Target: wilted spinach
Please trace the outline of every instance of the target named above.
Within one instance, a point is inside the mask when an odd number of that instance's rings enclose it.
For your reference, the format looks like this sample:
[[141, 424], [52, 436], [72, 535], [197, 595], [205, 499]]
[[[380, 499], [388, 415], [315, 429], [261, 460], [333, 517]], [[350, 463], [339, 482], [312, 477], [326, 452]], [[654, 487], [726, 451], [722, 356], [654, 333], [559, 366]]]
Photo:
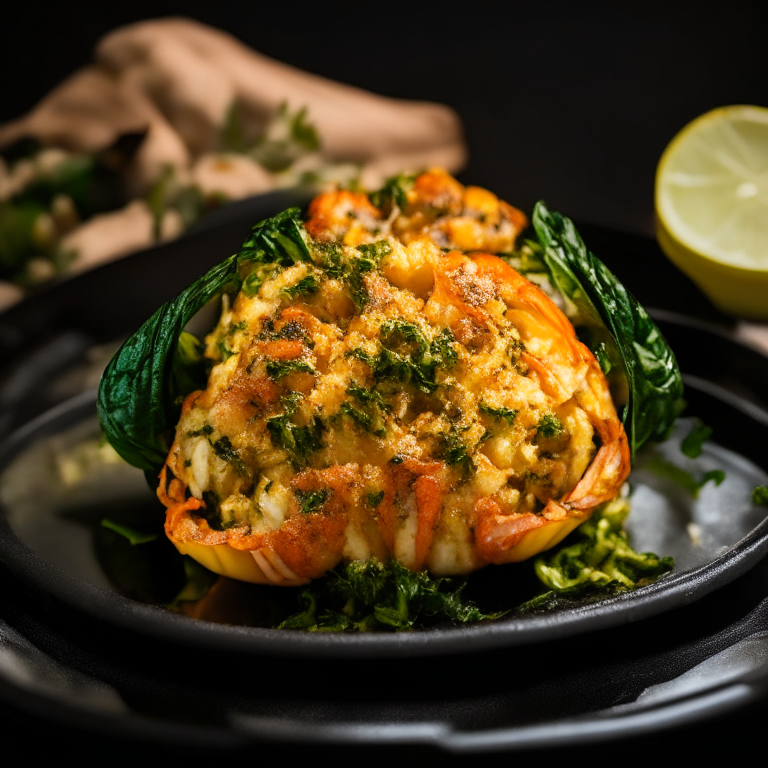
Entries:
[[674, 354], [646, 311], [601, 261], [586, 248], [572, 221], [558, 213], [549, 211], [542, 201], [535, 205], [532, 221], [540, 242], [551, 282], [572, 304], [578, 315], [574, 322], [580, 334], [609, 376], [618, 365], [626, 378], [629, 400], [621, 415], [633, 454], [648, 441], [662, 441], [667, 438], [683, 406], [683, 383]]
[[289, 265], [309, 259], [308, 236], [301, 222], [299, 209], [291, 208], [254, 226], [240, 251], [214, 266], [173, 299], [160, 307], [148, 321], [125, 342], [108, 366], [101, 379], [97, 403], [99, 418], [106, 437], [118, 453], [129, 463], [147, 472], [158, 473], [167, 456], [173, 430], [178, 420], [183, 399], [189, 392], [205, 385], [205, 370], [202, 358], [195, 360], [189, 349], [189, 340], [181, 335], [185, 325], [203, 306], [216, 297], [239, 289], [243, 272], [247, 273], [251, 265], [268, 263]]
[[450, 621], [462, 623], [499, 618], [503, 613], [486, 614], [462, 597], [463, 580], [430, 576], [426, 571], [412, 572], [395, 560], [385, 563], [372, 559], [365, 562], [352, 562], [338, 567], [303, 590], [300, 596], [302, 610], [283, 621], [278, 628], [329, 632], [334, 631], [409, 630], [414, 627], [442, 621]]

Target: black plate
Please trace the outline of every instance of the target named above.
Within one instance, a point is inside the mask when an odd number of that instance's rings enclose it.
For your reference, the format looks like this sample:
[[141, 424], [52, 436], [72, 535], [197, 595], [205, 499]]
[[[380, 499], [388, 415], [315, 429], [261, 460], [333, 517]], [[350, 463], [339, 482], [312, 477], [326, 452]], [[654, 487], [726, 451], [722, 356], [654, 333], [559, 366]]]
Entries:
[[[764, 692], [766, 668], [758, 651], [768, 625], [768, 567], [765, 560], [766, 524], [761, 523], [720, 557], [634, 593], [546, 616], [531, 616], [472, 627], [395, 635], [318, 636], [206, 624], [128, 601], [43, 560], [12, 535], [4, 521], [0, 558], [5, 565], [0, 640], [5, 652], [18, 660], [24, 675], [0, 677], [0, 694], [39, 716], [77, 719], [79, 710], [92, 726], [178, 743], [233, 744], [302, 739], [307, 743], [430, 744], [454, 751], [474, 751], [574, 743], [658, 729], [736, 707]], [[236, 242], [211, 255], [215, 232], [146, 254], [119, 262], [27, 301], [0, 319], [0, 340], [11, 364], [0, 395], [5, 423], [16, 430], [6, 452], [78, 418], [91, 407], [86, 394], [79, 404], [63, 397], [77, 388], [86, 349], [134, 329], [157, 305], [211, 263], [236, 247]], [[691, 410], [704, 416], [719, 442], [765, 468], [768, 418], [759, 401], [768, 384], [768, 361], [715, 328], [678, 316], [656, 313], [686, 372]], [[737, 396], [722, 378], [728, 367], [707, 365], [715, 348], [719, 361], [737, 361], [743, 369]], [[643, 248], [662, 265], [655, 243], [602, 233], [618, 249]], [[176, 281], [173, 289], [145, 278], [147, 267], [162, 256], [162, 271]], [[273, 211], [262, 209], [230, 227], [240, 240], [252, 221]], [[290, 677], [285, 679], [285, 660], [263, 665], [263, 655], [291, 654]], [[215, 673], [223, 658], [234, 676]], [[317, 656], [345, 657], [335, 663], [312, 660]], [[375, 657], [375, 667], [359, 657]], [[203, 672], [189, 676], [199, 663]]]
[[[768, 551], [768, 521], [763, 510], [748, 503], [752, 487], [768, 483], [768, 474], [740, 457], [751, 444], [740, 438], [734, 441], [741, 454], [726, 453], [714, 446], [706, 449], [697, 472], [718, 468], [726, 470], [726, 480], [720, 488], [706, 487], [697, 503], [675, 484], [656, 479], [640, 462], [630, 479], [636, 486], [630, 523], [636, 547], [674, 556], [677, 566], [672, 574], [636, 591], [538, 614], [511, 615], [497, 621], [403, 633], [313, 633], [277, 630], [200, 621], [117, 595], [100, 575], [95, 553], [83, 544], [81, 527], [59, 520], [62, 514], [72, 518], [71, 501], [66, 513], [44, 501], [30, 506], [25, 496], [16, 508], [6, 501], [0, 517], [0, 559], [26, 582], [87, 613], [127, 629], [177, 642], [218, 651], [310, 657], [402, 657], [477, 652], [491, 648], [516, 646], [563, 638], [641, 619], [694, 601], [743, 574]], [[750, 434], [756, 448], [768, 442], [768, 413], [696, 377], [687, 377], [688, 398], [695, 413], [706, 414], [717, 434]], [[93, 390], [62, 403], [18, 430], [0, 449], [0, 472], [32, 445], [90, 421], [92, 435], [98, 434]], [[106, 517], [112, 504], [157, 505], [157, 516], [163, 509], [146, 486], [142, 473], [126, 466], [124, 473], [110, 475], [104, 486], [105, 495], [97, 514]], [[470, 578], [469, 589], [504, 607], [504, 590], [511, 590], [517, 580], [527, 577], [530, 564], [487, 568]], [[693, 546], [687, 525], [693, 521], [700, 526], [701, 542]], [[41, 468], [30, 486], [36, 500], [40, 481], [47, 482]], [[680, 451], [672, 441], [661, 448], [674, 460]], [[43, 463], [38, 454], [28, 454], [33, 471]], [[119, 483], [129, 485], [124, 496], [111, 490]], [[765, 457], [757, 450], [749, 457], [756, 462]], [[662, 507], [661, 496], [670, 499], [668, 507]], [[7, 471], [0, 478], [9, 486]]]

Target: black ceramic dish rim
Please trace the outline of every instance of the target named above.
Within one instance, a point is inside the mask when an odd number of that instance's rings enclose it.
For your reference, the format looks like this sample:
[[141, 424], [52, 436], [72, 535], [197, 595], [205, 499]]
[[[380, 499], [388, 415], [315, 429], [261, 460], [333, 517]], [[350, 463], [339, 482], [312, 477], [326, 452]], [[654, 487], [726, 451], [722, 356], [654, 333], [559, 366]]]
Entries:
[[[639, 620], [695, 601], [746, 573], [768, 550], [768, 517], [713, 561], [690, 571], [670, 574], [650, 585], [591, 604], [573, 607], [546, 614], [534, 614], [465, 626], [396, 633], [335, 634], [268, 629], [217, 624], [179, 615], [162, 608], [142, 604], [96, 586], [42, 558], [16, 537], [4, 515], [0, 515], [0, 561], [30, 586], [61, 599], [67, 605], [128, 630], [173, 643], [248, 654], [303, 657], [356, 658], [416, 657], [476, 653], [484, 650], [546, 642]], [[85, 417], [94, 410], [95, 391], [88, 391], [57, 406], [21, 427], [0, 448], [0, 468], [4, 468], [17, 452], [42, 432], [52, 433]], [[710, 383], [688, 376], [687, 384], [768, 425], [768, 414], [734, 394]]]
[[139, 718], [73, 706], [72, 702], [54, 699], [9, 685], [0, 679], [0, 700], [13, 702], [14, 706], [31, 716], [44, 718], [68, 729], [87, 727], [88, 731], [107, 738], [130, 739], [131, 747], [140, 747], [144, 739], [149, 745], [163, 743], [196, 750], [215, 750], [218, 757], [254, 744], [262, 748], [279, 747], [283, 756], [288, 747], [379, 746], [393, 748], [411, 748], [416, 745], [433, 747], [458, 755], [578, 746], [667, 731], [726, 714], [763, 698], [768, 688], [768, 673], [713, 686], [705, 691], [675, 697], [661, 703], [646, 705], [629, 703], [578, 716], [532, 724], [495, 727], [467, 731], [426, 718], [416, 723], [361, 724], [344, 722], [316, 725], [290, 720], [278, 723], [272, 717], [239, 719], [224, 727]]

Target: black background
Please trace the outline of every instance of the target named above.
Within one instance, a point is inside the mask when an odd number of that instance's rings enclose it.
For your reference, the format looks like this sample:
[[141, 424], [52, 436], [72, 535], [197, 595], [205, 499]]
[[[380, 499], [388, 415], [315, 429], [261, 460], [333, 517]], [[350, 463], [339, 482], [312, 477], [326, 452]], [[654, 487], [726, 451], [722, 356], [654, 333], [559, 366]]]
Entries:
[[653, 179], [659, 156], [673, 135], [694, 117], [715, 107], [738, 103], [768, 105], [765, 26], [758, 17], [758, 4], [723, 3], [714, 13], [703, 3], [665, 4], [664, 10], [577, 3], [477, 5], [463, 4], [455, 17], [447, 18], [446, 5], [411, 3], [317, 6], [308, 11], [286, 2], [273, 5], [213, 2], [206, 4], [139, 3], [59, 4], [29, 9], [19, 2], [3, 27], [0, 66], [3, 96], [0, 102], [0, 121], [11, 119], [30, 109], [39, 98], [79, 67], [88, 63], [97, 40], [115, 27], [145, 18], [184, 14], [227, 31], [264, 54], [306, 70], [393, 97], [432, 100], [451, 104], [462, 118], [471, 155], [462, 179], [491, 189], [527, 211], [538, 198], [575, 219], [651, 235], [653, 231]]
[[[757, 5], [724, 4], [711, 12], [706, 4], [672, 5], [661, 11], [575, 3], [536, 5], [465, 5], [449, 20], [445, 4], [319, 4], [308, 11], [284, 2], [266, 9], [262, 4], [211, 3], [204, 8], [188, 4], [61, 4], [46, 6], [18, 3], [10, 13], [5, 8], [0, 49], [0, 122], [17, 117], [77, 68], [88, 63], [98, 38], [118, 26], [145, 18], [183, 14], [226, 30], [260, 52], [309, 71], [393, 97], [433, 100], [451, 104], [462, 117], [471, 158], [460, 179], [487, 187], [527, 211], [538, 198], [576, 220], [641, 235], [653, 234], [653, 184], [656, 165], [666, 144], [688, 121], [711, 108], [740, 102], [768, 106], [765, 27], [758, 18]], [[690, 757], [737, 755], [760, 741], [765, 703], [715, 722], [599, 747], [535, 754], [536, 759], [616, 759], [632, 763], [632, 754], [666, 762], [680, 748]], [[4, 704], [0, 709], [0, 732], [25, 743], [28, 757], [50, 751], [68, 760], [97, 760], [100, 754], [115, 764], [149, 755], [193, 761], [195, 755], [157, 745], [137, 745], [35, 720]], [[432, 762], [437, 753], [417, 748], [406, 755], [385, 750], [341, 750], [336, 760]], [[631, 284], [638, 296], [650, 292], [655, 278], [649, 267], [644, 283]], [[686, 284], [692, 301], [707, 310], [692, 285]], [[611, 266], [622, 277], [621, 255], [613, 254]], [[314, 762], [312, 749], [292, 754]], [[631, 271], [642, 276], [644, 266], [634, 264]]]

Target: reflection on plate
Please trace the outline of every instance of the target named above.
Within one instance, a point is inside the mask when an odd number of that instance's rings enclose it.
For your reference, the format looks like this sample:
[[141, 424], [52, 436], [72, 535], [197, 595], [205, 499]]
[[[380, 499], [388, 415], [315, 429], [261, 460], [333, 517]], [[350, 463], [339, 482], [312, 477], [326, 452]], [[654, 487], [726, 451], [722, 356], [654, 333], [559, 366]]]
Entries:
[[[601, 600], [583, 600], [549, 611], [510, 615], [500, 620], [459, 627], [444, 627], [406, 634], [322, 635], [260, 628], [261, 618], [273, 612], [270, 601], [284, 590], [235, 584], [228, 591], [233, 601], [251, 602], [257, 607], [221, 611], [222, 624], [201, 621], [133, 601], [130, 613], [100, 566], [98, 524], [104, 516], [152, 529], [152, 517], [163, 513], [140, 472], [122, 462], [108, 445], [100, 444], [92, 391], [64, 403], [27, 425], [5, 445], [6, 469], [0, 477], [0, 498], [6, 519], [2, 545], [10, 562], [33, 582], [80, 609], [138, 630], [166, 636], [182, 633], [187, 641], [212, 647], [306, 655], [415, 655], [466, 652], [574, 635], [647, 616], [696, 599], [737, 577], [768, 549], [766, 510], [750, 502], [754, 486], [768, 484], [768, 475], [748, 458], [708, 441], [698, 459], [689, 459], [680, 452], [680, 442], [692, 427], [691, 419], [682, 419], [670, 440], [639, 455], [630, 482], [633, 488], [630, 531], [635, 549], [675, 557], [676, 571], [651, 585]], [[468, 592], [486, 609], [512, 608], [534, 594], [516, 594], [519, 583], [531, 580], [531, 562], [506, 566], [491, 566], [469, 577]], [[664, 472], [671, 464], [699, 478], [714, 469], [725, 472], [723, 483], [707, 482], [696, 496]], [[707, 412], [718, 410], [723, 418], [734, 406], [711, 401]], [[54, 566], [34, 570], [37, 557]], [[175, 593], [173, 584], [163, 602], [169, 602]], [[120, 518], [127, 509], [134, 517]], [[145, 598], [151, 601], [157, 589]]]

